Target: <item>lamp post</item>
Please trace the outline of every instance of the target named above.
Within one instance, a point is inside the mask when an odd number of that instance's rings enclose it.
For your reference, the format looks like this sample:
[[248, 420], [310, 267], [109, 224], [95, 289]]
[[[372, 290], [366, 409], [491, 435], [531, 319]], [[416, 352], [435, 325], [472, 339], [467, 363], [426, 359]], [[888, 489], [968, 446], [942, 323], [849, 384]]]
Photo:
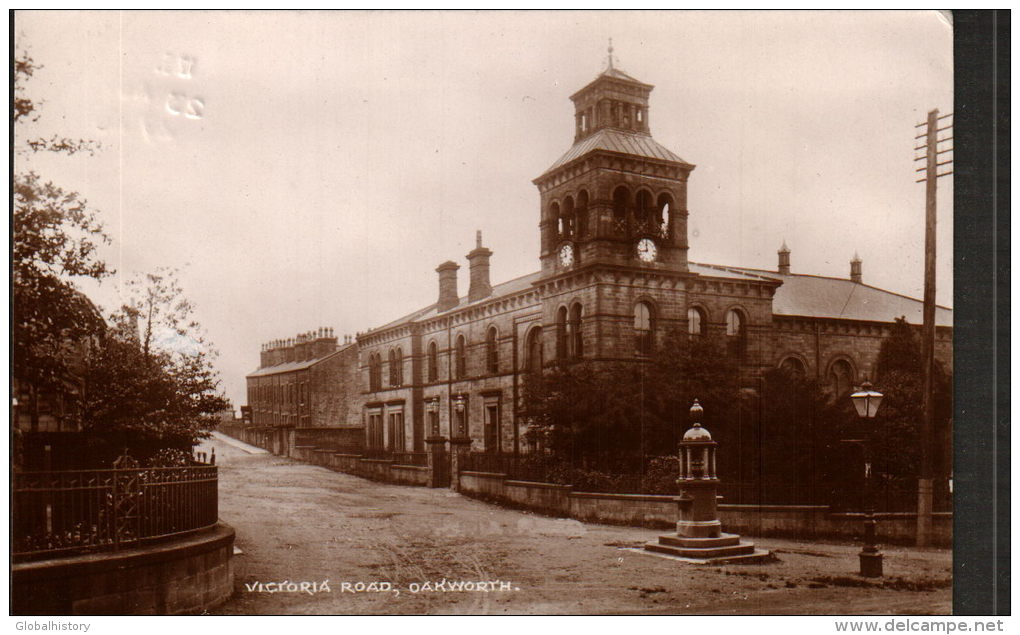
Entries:
[[[864, 531], [864, 546], [859, 554], [860, 574], [865, 577], [881, 577], [883, 573], [883, 555], [877, 548], [875, 536], [876, 525], [870, 444], [864, 440], [845, 440], [844, 442], [856, 444], [862, 448], [864, 465], [865, 512]], [[872, 419], [876, 416], [883, 397], [882, 393], [873, 390], [870, 382], [865, 381], [860, 388], [850, 396], [859, 417], [864, 420]]]
[[463, 438], [467, 437], [465, 426], [466, 416], [465, 418], [466, 400], [463, 394], [459, 394], [454, 399], [454, 409], [457, 416], [457, 434], [458, 438]]

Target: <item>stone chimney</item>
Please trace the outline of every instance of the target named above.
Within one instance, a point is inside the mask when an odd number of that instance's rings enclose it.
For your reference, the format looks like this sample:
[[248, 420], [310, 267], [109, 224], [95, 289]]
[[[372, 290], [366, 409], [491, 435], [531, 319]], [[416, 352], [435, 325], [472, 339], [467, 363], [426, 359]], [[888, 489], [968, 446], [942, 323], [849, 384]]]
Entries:
[[482, 233], [479, 229], [476, 233], [476, 248], [468, 254], [470, 282], [468, 297], [469, 301], [473, 302], [489, 296], [492, 292], [489, 271], [489, 261], [492, 251], [482, 246]]
[[791, 272], [790, 267], [790, 251], [784, 240], [782, 245], [778, 252], [778, 273], [782, 275], [790, 275]]
[[850, 280], [856, 283], [862, 283], [862, 262], [858, 254], [855, 252], [854, 256], [850, 263], [851, 268], [850, 271]]
[[442, 312], [448, 310], [454, 307], [459, 303], [457, 283], [457, 270], [461, 267], [452, 261], [447, 261], [437, 266], [436, 271], [439, 275], [439, 296], [437, 304], [437, 311]]

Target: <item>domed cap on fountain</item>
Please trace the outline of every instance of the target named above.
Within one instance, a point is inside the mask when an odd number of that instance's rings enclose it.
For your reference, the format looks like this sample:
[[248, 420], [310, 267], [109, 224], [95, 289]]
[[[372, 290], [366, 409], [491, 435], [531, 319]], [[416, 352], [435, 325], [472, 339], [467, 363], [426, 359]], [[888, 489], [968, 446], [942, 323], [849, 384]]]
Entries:
[[683, 441], [688, 441], [703, 442], [712, 441], [712, 437], [708, 430], [704, 429], [701, 425], [700, 420], [704, 410], [696, 398], [690, 410], [690, 417], [692, 421], [692, 427], [683, 435]]

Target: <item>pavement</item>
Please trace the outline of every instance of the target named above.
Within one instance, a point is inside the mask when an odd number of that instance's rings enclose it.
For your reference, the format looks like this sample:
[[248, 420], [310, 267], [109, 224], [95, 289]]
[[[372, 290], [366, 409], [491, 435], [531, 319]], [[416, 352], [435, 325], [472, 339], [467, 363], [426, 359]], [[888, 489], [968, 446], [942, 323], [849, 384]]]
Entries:
[[220, 472], [220, 517], [235, 528], [241, 555], [234, 556], [236, 596], [214, 614], [946, 614], [951, 612], [952, 551], [884, 546], [886, 577], [867, 580], [856, 575], [859, 545], [752, 538], [757, 546], [773, 551], [777, 559], [769, 564], [713, 566], [686, 564], [633, 551], [663, 531], [592, 524], [506, 509], [465, 497], [450, 490], [384, 484], [279, 457], [217, 433], [199, 449], [209, 452], [215, 446]]

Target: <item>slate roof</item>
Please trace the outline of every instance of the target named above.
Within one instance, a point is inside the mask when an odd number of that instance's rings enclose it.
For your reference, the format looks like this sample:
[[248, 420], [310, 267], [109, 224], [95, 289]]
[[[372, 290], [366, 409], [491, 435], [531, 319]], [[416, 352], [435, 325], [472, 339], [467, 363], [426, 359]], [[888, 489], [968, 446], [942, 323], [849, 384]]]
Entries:
[[[800, 274], [783, 275], [773, 271], [748, 268], [689, 262], [689, 272], [710, 277], [749, 281], [773, 281], [783, 283], [776, 290], [773, 299], [773, 313], [777, 315], [884, 322], [892, 322], [903, 315], [910, 324], [920, 324], [922, 320], [922, 301], [846, 279]], [[459, 298], [458, 304], [447, 311], [452, 311], [529, 289], [533, 283], [540, 278], [541, 272], [537, 271], [494, 286], [492, 294], [473, 303], [465, 296]], [[372, 330], [379, 331], [437, 316], [438, 312], [435, 303]], [[952, 327], [952, 309], [939, 306], [936, 310], [936, 325]], [[267, 369], [272, 372], [297, 370], [306, 366], [296, 366], [284, 369], [279, 366]], [[302, 363], [309, 365], [317, 360]]]
[[647, 134], [623, 131], [611, 128], [604, 128], [579, 141], [542, 174], [544, 175], [589, 153], [600, 150], [632, 155], [653, 159], [681, 163], [686, 163], [682, 158], [660, 144]]
[[342, 346], [337, 350], [326, 355], [312, 359], [294, 362], [287, 362], [271, 366], [260, 368], [245, 376], [250, 378], [277, 374], [306, 369], [341, 352], [354, 344], [353, 343]]
[[[781, 315], [882, 322], [892, 322], [901, 315], [911, 324], [917, 325], [923, 323], [923, 302], [917, 299], [846, 279], [802, 274], [783, 275], [776, 272], [750, 268], [728, 267], [729, 271], [738, 271], [778, 280], [784, 283], [776, 290], [773, 300], [773, 314]], [[936, 326], [953, 327], [952, 309], [941, 306], [936, 306]], [[714, 269], [718, 266], [704, 265]]]
[[[492, 293], [488, 296], [473, 303], [468, 300], [468, 296], [460, 297], [457, 305], [443, 312], [445, 313], [474, 304], [485, 302], [496, 298], [513, 294], [530, 288], [533, 282], [539, 278], [541, 272], [537, 271], [493, 286]], [[372, 331], [380, 331], [407, 323], [431, 318], [440, 315], [435, 304], [433, 304], [379, 327], [372, 329]]]

